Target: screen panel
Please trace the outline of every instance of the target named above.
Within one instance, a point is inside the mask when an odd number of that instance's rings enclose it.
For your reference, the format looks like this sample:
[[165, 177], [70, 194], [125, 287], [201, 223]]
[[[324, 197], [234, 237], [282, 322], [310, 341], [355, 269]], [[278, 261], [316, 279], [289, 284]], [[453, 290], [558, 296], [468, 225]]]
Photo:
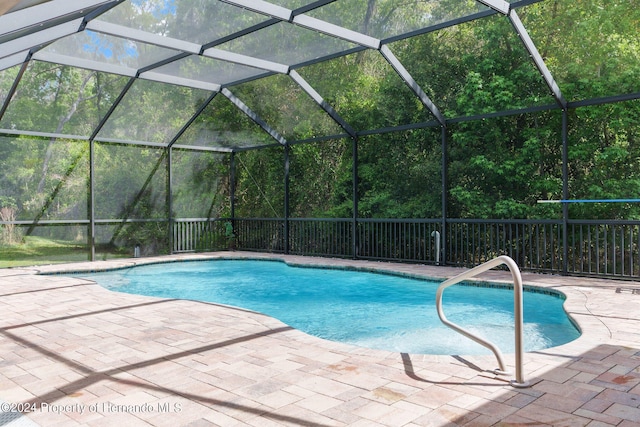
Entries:
[[554, 76], [567, 101], [574, 101], [628, 93], [640, 92], [640, 43], [637, 38], [640, 31], [640, 9], [635, 1], [609, 2], [605, 7], [596, 2], [562, 2], [558, 3], [540, 2], [518, 10], [523, 22], [542, 54], [549, 69]]
[[436, 127], [362, 137], [358, 145], [358, 164], [359, 186], [358, 216], [364, 218], [437, 218], [441, 216], [442, 196], [442, 172], [441, 127]]
[[87, 141], [78, 142], [52, 138], [48, 139], [44, 138], [0, 136], [0, 201], [14, 209], [13, 216], [15, 220], [24, 221], [57, 220], [87, 220], [88, 189], [87, 185], [89, 170], [88, 163], [89, 151]]
[[271, 77], [233, 87], [233, 93], [264, 120], [274, 129], [288, 140], [301, 140], [344, 133], [340, 126], [299, 86], [287, 76], [281, 75], [275, 75]]
[[345, 121], [358, 131], [377, 129], [412, 123], [418, 123], [436, 120], [431, 113], [379, 52], [368, 50], [358, 53], [302, 68], [297, 71], [337, 112]]
[[352, 200], [351, 193], [352, 171], [352, 143], [350, 139], [332, 139], [313, 143], [296, 144], [291, 147], [290, 164], [290, 218], [347, 218], [352, 217]]
[[507, 18], [499, 14], [491, 17], [459, 25], [394, 43], [390, 47], [419, 84], [446, 117], [470, 116], [500, 111], [556, 104], [551, 92]]
[[218, 94], [207, 106], [204, 110], [177, 140], [176, 145], [209, 147], [226, 149], [245, 148], [268, 145], [276, 143], [274, 139], [248, 116], [232, 103], [225, 96]]
[[95, 147], [95, 211], [96, 219], [103, 220], [137, 220], [167, 218], [167, 157], [163, 149], [115, 144], [101, 144], [97, 143]]
[[235, 193], [236, 201], [236, 217], [243, 218], [282, 218], [284, 214], [284, 149], [280, 147], [271, 147], [265, 149], [242, 152], [236, 154], [236, 175], [238, 182]]
[[289, 65], [294, 65], [347, 50], [358, 46], [353, 43], [323, 34], [285, 22], [280, 22], [266, 28], [253, 32], [242, 37], [217, 46], [220, 49], [225, 50], [274, 62]]
[[[570, 117], [569, 138], [569, 199], [578, 200], [602, 200], [613, 199], [636, 200], [640, 191], [640, 100], [584, 107], [576, 109]], [[570, 218], [583, 219], [640, 219], [640, 202], [604, 203], [569, 203]]]
[[131, 258], [135, 256], [147, 257], [152, 256], [165, 255], [170, 253], [169, 242], [168, 221], [156, 221], [154, 222], [103, 223], [95, 225], [95, 253], [96, 259], [105, 260], [119, 258]]
[[105, 64], [116, 65], [135, 71], [145, 67], [175, 56], [178, 52], [174, 50], [137, 41], [105, 34], [90, 30], [86, 30], [63, 38], [44, 48], [41, 52], [52, 53], [70, 57], [100, 62]]
[[146, 31], [155, 34], [198, 43], [203, 45], [241, 31], [269, 20], [268, 16], [246, 10], [221, 1], [201, 0], [184, 0], [169, 3], [150, 0], [142, 0], [134, 2], [124, 2], [98, 18], [102, 21], [126, 26], [133, 29]]
[[[0, 245], [2, 249], [0, 253], [0, 268], [6, 268], [26, 266], [43, 265], [88, 261], [90, 250], [88, 243], [88, 226], [84, 225], [39, 225], [35, 226], [27, 225], [21, 225], [9, 228], [5, 226], [0, 226]], [[13, 236], [11, 241], [9, 236]]]
[[89, 137], [109, 110], [113, 102], [127, 82], [125, 77], [67, 66], [36, 61], [32, 61], [20, 82], [16, 93], [5, 114], [0, 121], [0, 128], [71, 135]]
[[386, 0], [363, 1], [359, 0], [343, 0], [333, 2], [306, 13], [316, 18], [380, 39], [384, 39], [405, 34], [446, 22], [473, 15], [479, 12], [490, 10], [489, 8], [474, 0], [450, 0], [407, 2], [401, 2]]
[[557, 218], [561, 213], [561, 205], [541, 204], [537, 200], [559, 198], [562, 194], [562, 112], [558, 110], [484, 119], [453, 124], [448, 127], [448, 216], [453, 218], [504, 219]]
[[172, 154], [172, 201], [173, 217], [178, 218], [211, 218], [228, 217], [230, 205], [229, 195], [230, 191], [229, 154], [200, 151], [182, 150], [173, 149]]
[[15, 66], [7, 69], [0, 70], [0, 108], [4, 105], [11, 88], [17, 76], [21, 66]]
[[208, 92], [201, 90], [143, 80], [137, 80], [119, 104], [104, 126], [98, 134], [98, 139], [121, 140], [161, 143], [169, 143], [204, 103], [209, 96]]

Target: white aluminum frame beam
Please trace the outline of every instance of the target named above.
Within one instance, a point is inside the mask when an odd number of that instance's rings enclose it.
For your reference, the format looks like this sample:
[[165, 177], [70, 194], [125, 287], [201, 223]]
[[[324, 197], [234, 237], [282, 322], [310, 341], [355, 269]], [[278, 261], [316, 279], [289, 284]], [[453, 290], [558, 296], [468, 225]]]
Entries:
[[437, 107], [431, 100], [401, 63], [387, 46], [383, 45], [380, 49], [380, 52], [383, 56], [400, 76], [407, 85], [428, 109], [441, 125], [446, 126], [446, 120]]
[[511, 7], [510, 3], [506, 1], [502, 0], [477, 0], [478, 2], [483, 4], [487, 6], [496, 11], [505, 15], [509, 14]]
[[293, 14], [292, 10], [261, 0], [219, 0], [225, 3], [231, 4], [247, 10], [270, 16], [281, 20], [290, 22], [293, 18]]
[[170, 147], [176, 149], [185, 149], [191, 151], [215, 152], [224, 153], [232, 153], [237, 150], [232, 148], [224, 147], [206, 147], [194, 145], [175, 144]]
[[18, 31], [22, 31], [28, 28], [34, 28], [34, 31], [38, 31], [38, 28], [57, 19], [63, 19], [68, 16], [72, 19], [76, 19], [78, 15], [84, 15], [85, 11], [88, 11], [103, 5], [119, 3], [115, 0], [52, 0], [47, 2], [0, 16], [0, 37]]
[[29, 50], [19, 52], [9, 56], [0, 59], [0, 71], [7, 69], [20, 64], [26, 61], [29, 57]]
[[226, 3], [230, 4], [275, 18], [284, 21], [331, 36], [339, 38], [359, 45], [374, 49], [379, 49], [381, 42], [379, 39], [354, 31], [345, 28], [304, 14], [295, 15], [292, 10], [260, 0], [220, 0]]
[[214, 48], [203, 49], [202, 45], [130, 28], [97, 20], [93, 20], [87, 24], [86, 29], [114, 36], [183, 52], [196, 55], [200, 55], [214, 59], [219, 59], [224, 61], [252, 67], [283, 74], [287, 74], [289, 70], [289, 66], [281, 64]]
[[286, 145], [287, 143], [286, 139], [282, 136], [274, 129], [271, 127], [260, 117], [237, 97], [229, 90], [227, 88], [222, 88], [221, 93], [226, 97], [252, 120], [257, 124], [273, 138], [282, 145]]
[[293, 23], [305, 28], [354, 43], [363, 46], [373, 49], [379, 49], [381, 45], [381, 40], [373, 37], [332, 24], [326, 21], [321, 20], [305, 15], [298, 15], [293, 18]]
[[170, 49], [198, 55], [201, 51], [202, 47], [201, 45], [148, 32], [131, 28], [116, 24], [108, 23], [97, 19], [91, 21], [86, 25], [86, 29], [114, 36]]
[[153, 71], [147, 71], [139, 74], [139, 78], [164, 83], [171, 84], [209, 91], [218, 92], [221, 88], [220, 84], [205, 82], [204, 81], [178, 77]]
[[560, 89], [535, 45], [514, 8], [508, 15], [509, 19], [530, 55], [539, 71], [542, 75], [547, 85], [550, 89], [556, 101], [563, 109], [567, 109], [567, 102], [562, 94]]
[[32, 136], [36, 137], [57, 138], [71, 139], [82, 140], [89, 140], [89, 137], [85, 135], [80, 135], [64, 134], [49, 132], [27, 131], [22, 131], [10, 129], [0, 129], [0, 134], [15, 135]]
[[105, 143], [126, 145], [131, 146], [131, 145], [136, 146], [146, 146], [160, 148], [166, 148], [168, 144], [164, 143], [151, 142], [141, 141], [134, 141], [126, 140], [111, 138], [103, 138], [97, 137], [91, 140], [100, 143]]
[[47, 62], [113, 74], [171, 84], [210, 91], [219, 91], [222, 86], [218, 84], [191, 79], [182, 78], [152, 71], [152, 70], [140, 72], [139, 70], [131, 68], [68, 56], [49, 52], [39, 51], [33, 55], [32, 59]]
[[356, 137], [357, 133], [333, 108], [332, 106], [328, 104], [316, 90], [301, 76], [294, 69], [289, 74], [292, 79], [327, 113], [330, 117], [352, 137]]
[[74, 57], [51, 52], [39, 51], [33, 55], [32, 59], [46, 62], [55, 63], [68, 66], [86, 69], [131, 77], [136, 77], [138, 72], [136, 69], [84, 59]]
[[202, 54], [202, 56], [242, 65], [248, 66], [281, 74], [288, 74], [290, 67], [286, 65], [249, 56], [235, 53], [215, 48], [208, 48]]
[[83, 22], [83, 18], [77, 18], [77, 19], [32, 33], [27, 36], [23, 36], [3, 43], [1, 43], [0, 58], [6, 57], [22, 51], [29, 50], [51, 43], [59, 39], [78, 32]]

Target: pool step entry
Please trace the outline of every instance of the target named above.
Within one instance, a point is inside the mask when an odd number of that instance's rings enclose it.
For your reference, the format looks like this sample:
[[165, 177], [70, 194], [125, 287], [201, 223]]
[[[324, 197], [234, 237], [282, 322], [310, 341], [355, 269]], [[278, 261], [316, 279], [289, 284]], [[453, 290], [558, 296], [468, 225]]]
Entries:
[[515, 350], [515, 379], [510, 382], [513, 387], [524, 388], [531, 386], [528, 382], [524, 380], [523, 369], [523, 288], [520, 270], [514, 260], [507, 256], [503, 255], [495, 258], [447, 280], [441, 283], [436, 292], [436, 306], [439, 318], [446, 325], [468, 338], [489, 349], [493, 352], [497, 359], [499, 367], [492, 372], [498, 375], [510, 375], [506, 368], [502, 354], [498, 347], [492, 343], [471, 333], [471, 332], [456, 324], [447, 320], [442, 307], [442, 296], [445, 289], [464, 280], [468, 279], [503, 264], [508, 267], [512, 275], [514, 286]]

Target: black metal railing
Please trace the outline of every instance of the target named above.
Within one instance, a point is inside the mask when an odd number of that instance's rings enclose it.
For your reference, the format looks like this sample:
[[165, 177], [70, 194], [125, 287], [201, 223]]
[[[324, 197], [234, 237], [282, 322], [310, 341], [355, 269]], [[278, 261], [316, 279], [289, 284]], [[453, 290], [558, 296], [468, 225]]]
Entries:
[[436, 262], [436, 241], [434, 232], [439, 231], [441, 223], [439, 220], [421, 220], [413, 219], [409, 220], [397, 219], [363, 219], [358, 221], [357, 231], [358, 241], [358, 256], [366, 259], [423, 262]]
[[353, 221], [349, 219], [332, 219], [318, 218], [316, 219], [289, 219], [289, 252], [293, 254], [338, 257], [353, 257]]
[[640, 278], [640, 259], [639, 255], [640, 241], [640, 221], [595, 221], [569, 221], [568, 228], [568, 253], [567, 260], [568, 274], [584, 274], [592, 276], [630, 278]]
[[523, 270], [557, 273], [562, 271], [562, 221], [546, 220], [531, 221], [525, 220], [447, 220], [447, 237], [446, 258], [447, 264], [468, 267], [475, 266], [501, 255], [507, 255], [514, 259]]
[[[472, 267], [500, 255], [508, 255], [516, 261], [522, 270], [548, 273], [636, 279], [640, 277], [640, 221], [605, 221], [571, 220], [567, 222], [566, 237], [562, 220], [483, 220], [447, 219], [444, 230], [440, 219], [341, 219], [309, 218], [283, 219], [244, 218], [240, 219], [192, 220], [174, 220], [174, 252], [183, 252], [235, 248], [240, 250], [406, 262]], [[233, 237], [225, 236], [227, 223], [232, 223]]]
[[233, 220], [234, 231], [236, 235], [236, 245], [237, 249], [252, 251], [259, 251], [281, 253], [285, 253], [285, 238], [284, 221], [280, 219], [266, 218], [243, 218]]

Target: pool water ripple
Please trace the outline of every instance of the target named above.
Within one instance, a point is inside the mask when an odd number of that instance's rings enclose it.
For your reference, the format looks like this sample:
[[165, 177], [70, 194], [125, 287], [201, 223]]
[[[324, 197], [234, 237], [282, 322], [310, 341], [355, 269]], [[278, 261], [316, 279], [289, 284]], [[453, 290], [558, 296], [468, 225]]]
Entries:
[[[157, 297], [189, 299], [236, 306], [264, 313], [306, 333], [330, 340], [343, 342], [362, 347], [417, 354], [490, 354], [489, 350], [445, 327], [439, 320], [435, 307], [435, 293], [439, 282], [362, 271], [295, 267], [275, 261], [227, 260], [154, 264], [106, 272], [74, 275], [93, 280], [110, 290]], [[448, 319], [495, 343], [505, 353], [514, 352], [513, 291], [502, 287], [482, 287], [455, 285], [444, 293], [443, 306]], [[579, 333], [562, 309], [563, 299], [546, 293], [524, 292], [524, 351], [533, 351], [564, 344], [577, 338]]]

